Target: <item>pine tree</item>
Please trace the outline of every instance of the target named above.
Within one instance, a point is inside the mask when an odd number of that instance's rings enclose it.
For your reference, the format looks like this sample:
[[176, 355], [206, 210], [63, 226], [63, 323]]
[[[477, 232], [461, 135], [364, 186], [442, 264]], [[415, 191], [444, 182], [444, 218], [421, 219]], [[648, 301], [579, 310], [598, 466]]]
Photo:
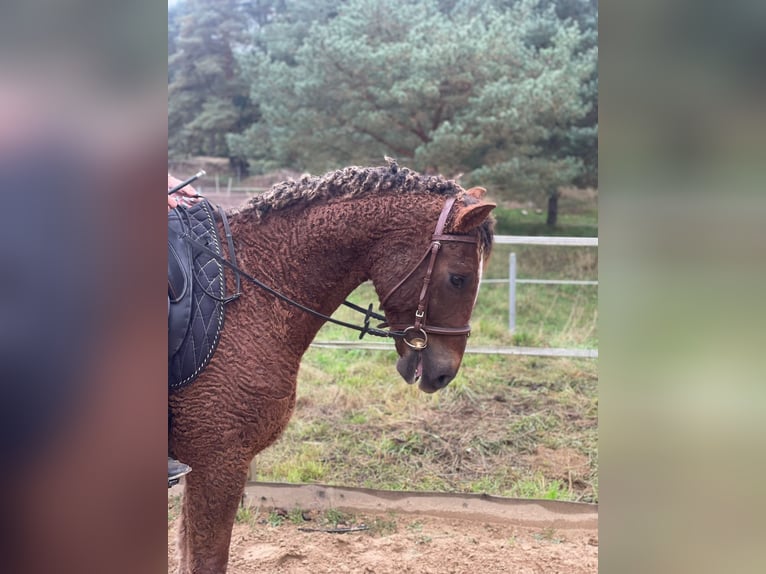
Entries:
[[596, 47], [574, 19], [560, 19], [553, 4], [544, 7], [540, 0], [520, 0], [513, 2], [470, 0], [350, 0], [337, 3], [337, 12], [309, 27], [302, 21], [301, 34], [288, 34], [289, 22], [282, 22], [282, 34], [269, 36], [267, 25], [258, 37], [263, 48], [241, 56], [243, 78], [251, 87], [251, 98], [259, 103], [263, 117], [242, 135], [229, 136], [229, 145], [264, 169], [284, 165], [316, 172], [350, 163], [378, 163], [384, 155], [393, 156], [419, 170], [438, 172], [451, 176], [464, 173], [463, 183], [489, 186], [498, 197], [545, 197], [560, 185], [569, 184], [583, 172], [583, 158], [577, 155], [575, 139], [589, 135], [583, 123], [592, 109], [588, 88], [596, 69]]
[[253, 3], [236, 0], [186, 0], [177, 5], [169, 15], [169, 88], [168, 117], [169, 139], [169, 155], [206, 155], [232, 158], [226, 140], [226, 133], [240, 131], [257, 120], [257, 109], [250, 99], [248, 86], [239, 75], [235, 54], [248, 39], [255, 22]]

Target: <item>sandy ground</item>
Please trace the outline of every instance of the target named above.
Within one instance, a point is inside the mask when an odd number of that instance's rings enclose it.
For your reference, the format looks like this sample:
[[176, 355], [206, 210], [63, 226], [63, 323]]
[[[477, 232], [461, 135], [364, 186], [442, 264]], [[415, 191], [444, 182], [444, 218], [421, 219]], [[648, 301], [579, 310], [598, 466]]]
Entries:
[[[299, 531], [296, 525], [288, 523], [278, 526], [237, 524], [233, 530], [228, 573], [233, 574], [278, 573], [292, 574], [369, 573], [381, 574], [418, 573], [524, 574], [539, 573], [558, 573], [567, 574], [596, 573], [598, 569], [598, 535], [590, 530], [553, 531], [548, 529], [528, 528], [478, 521], [435, 518], [426, 516], [397, 518], [397, 529], [394, 533], [372, 534], [365, 532], [338, 534]], [[175, 522], [169, 530], [169, 572], [175, 572]], [[390, 515], [383, 514], [378, 519], [390, 520]]]
[[[424, 573], [517, 574], [546, 573], [578, 574], [598, 572], [597, 509], [591, 505], [578, 506], [549, 502], [539, 504], [502, 499], [441, 495], [437, 498], [403, 493], [376, 499], [383, 511], [371, 511], [371, 491], [341, 495], [332, 489], [308, 494], [316, 501], [321, 497], [326, 508], [334, 506], [333, 502], [345, 497], [349, 520], [334, 526], [326, 523], [324, 511], [305, 497], [305, 490], [255, 496], [248, 490], [252, 513], [248, 520], [235, 524], [230, 550], [229, 574], [280, 573], [288, 574], [373, 573], [377, 574]], [[275, 503], [298, 498], [302, 508], [313, 508], [302, 513], [306, 521], [296, 524], [289, 520], [286, 510], [280, 509], [282, 524], [274, 526]], [[176, 543], [178, 521], [177, 517], [168, 523], [168, 572], [175, 572], [177, 564]], [[341, 533], [326, 532], [332, 529], [368, 529]], [[363, 507], [357, 514], [353, 506]]]

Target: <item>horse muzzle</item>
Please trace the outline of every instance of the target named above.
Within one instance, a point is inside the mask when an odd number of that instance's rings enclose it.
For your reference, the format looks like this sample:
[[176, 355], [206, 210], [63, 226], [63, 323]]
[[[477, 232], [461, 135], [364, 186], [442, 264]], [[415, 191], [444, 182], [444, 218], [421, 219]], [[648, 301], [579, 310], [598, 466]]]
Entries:
[[396, 367], [398, 372], [409, 385], [417, 383], [421, 391], [428, 393], [433, 393], [447, 386], [455, 377], [459, 367], [460, 361], [455, 365], [453, 360], [440, 360], [436, 359], [430, 348], [418, 351], [409, 350], [399, 357]]

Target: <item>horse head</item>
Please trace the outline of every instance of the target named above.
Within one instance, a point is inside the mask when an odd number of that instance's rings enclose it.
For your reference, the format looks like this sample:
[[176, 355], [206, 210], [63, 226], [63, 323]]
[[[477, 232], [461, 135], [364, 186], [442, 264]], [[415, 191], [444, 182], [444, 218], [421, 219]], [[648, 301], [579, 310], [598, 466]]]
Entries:
[[495, 204], [483, 202], [484, 188], [473, 188], [450, 198], [440, 197], [436, 203], [441, 210], [438, 220], [423, 222], [417, 231], [419, 237], [409, 237], [406, 242], [398, 242], [385, 248], [396, 270], [388, 269], [389, 274], [398, 275], [396, 284], [389, 278], [376, 282], [388, 326], [403, 333], [396, 341], [398, 371], [408, 384], [418, 383], [422, 391], [432, 393], [447, 386], [457, 374], [470, 332], [469, 320], [477, 299], [482, 272], [492, 246], [493, 221], [489, 215]]

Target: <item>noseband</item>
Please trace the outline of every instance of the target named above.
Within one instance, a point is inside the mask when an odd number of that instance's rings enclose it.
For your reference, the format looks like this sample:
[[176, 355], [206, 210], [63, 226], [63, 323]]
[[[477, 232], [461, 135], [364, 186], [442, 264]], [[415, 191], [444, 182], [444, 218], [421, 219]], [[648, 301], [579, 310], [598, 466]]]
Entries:
[[404, 277], [381, 299], [380, 305], [384, 309], [386, 302], [416, 271], [427, 258], [428, 263], [419, 297], [414, 323], [408, 326], [403, 324], [387, 325], [393, 329], [400, 330], [403, 334], [402, 339], [411, 348], [417, 351], [423, 351], [428, 346], [428, 334], [441, 335], [460, 335], [469, 336], [471, 331], [470, 323], [460, 327], [446, 327], [430, 325], [427, 323], [426, 314], [430, 297], [430, 284], [438, 253], [443, 242], [478, 243], [478, 239], [474, 237], [461, 235], [443, 234], [443, 230], [450, 212], [455, 202], [456, 197], [450, 197], [446, 202], [442, 210], [428, 248], [420, 259]]

